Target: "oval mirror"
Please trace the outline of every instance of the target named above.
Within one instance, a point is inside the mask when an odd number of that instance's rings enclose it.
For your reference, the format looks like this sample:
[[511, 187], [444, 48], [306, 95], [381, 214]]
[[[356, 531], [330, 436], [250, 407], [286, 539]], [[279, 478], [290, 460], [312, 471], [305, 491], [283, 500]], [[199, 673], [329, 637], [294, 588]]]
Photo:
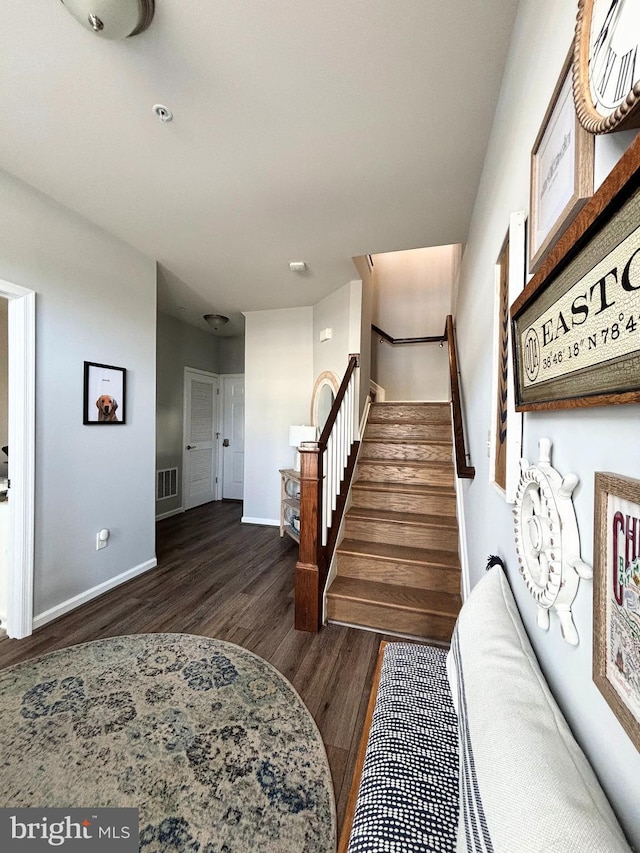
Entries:
[[311, 423], [318, 428], [318, 432], [321, 433], [324, 426], [331, 411], [339, 386], [339, 381], [337, 375], [330, 371], [325, 371], [318, 376], [315, 384], [312, 397], [311, 412]]

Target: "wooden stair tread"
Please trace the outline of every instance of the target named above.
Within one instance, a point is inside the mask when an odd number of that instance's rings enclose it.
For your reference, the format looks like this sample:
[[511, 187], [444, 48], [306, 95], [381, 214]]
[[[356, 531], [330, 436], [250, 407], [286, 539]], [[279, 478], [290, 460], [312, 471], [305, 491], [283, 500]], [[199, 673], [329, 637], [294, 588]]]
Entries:
[[452, 468], [453, 462], [449, 460], [427, 460], [423, 461], [394, 459], [374, 459], [366, 458], [358, 461], [358, 466], [374, 466], [403, 467], [419, 469], [426, 468], [432, 468], [444, 470]]
[[374, 509], [369, 509], [357, 507], [351, 507], [347, 514], [347, 518], [356, 518], [360, 520], [383, 521], [425, 527], [445, 527], [453, 529], [457, 531], [457, 522], [455, 516], [432, 515], [426, 514], [399, 512], [390, 510]]
[[397, 402], [388, 401], [386, 402], [372, 404], [369, 415], [368, 422], [375, 423], [383, 422], [408, 423], [442, 423], [451, 422], [450, 403], [431, 403]]
[[369, 556], [378, 559], [417, 564], [439, 565], [446, 569], [460, 570], [459, 558], [456, 552], [432, 549], [418, 548], [413, 547], [351, 539], [343, 539], [336, 550], [340, 553]]
[[391, 445], [406, 445], [427, 446], [431, 445], [444, 446], [452, 446], [452, 439], [433, 439], [401, 438], [389, 438], [367, 437], [366, 434], [362, 440], [363, 443], [371, 443]]
[[390, 493], [397, 493], [412, 494], [418, 496], [424, 495], [431, 496], [437, 496], [442, 495], [449, 496], [456, 493], [454, 486], [444, 486], [409, 483], [399, 483], [383, 481], [374, 481], [356, 480], [352, 485], [352, 489], [356, 489], [368, 491], [374, 491]]
[[364, 603], [372, 603], [407, 611], [444, 616], [455, 618], [459, 612], [462, 604], [460, 595], [376, 582], [337, 576], [327, 592], [328, 597], [343, 598]]

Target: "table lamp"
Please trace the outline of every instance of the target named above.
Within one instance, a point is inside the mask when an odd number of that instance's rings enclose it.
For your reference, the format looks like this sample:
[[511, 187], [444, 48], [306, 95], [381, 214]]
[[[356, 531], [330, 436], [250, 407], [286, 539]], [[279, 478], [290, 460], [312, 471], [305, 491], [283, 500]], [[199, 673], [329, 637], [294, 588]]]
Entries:
[[312, 441], [316, 441], [316, 427], [304, 425], [293, 425], [289, 427], [289, 445], [296, 448], [294, 460], [294, 471], [300, 471], [300, 454], [298, 450], [299, 445], [303, 442]]

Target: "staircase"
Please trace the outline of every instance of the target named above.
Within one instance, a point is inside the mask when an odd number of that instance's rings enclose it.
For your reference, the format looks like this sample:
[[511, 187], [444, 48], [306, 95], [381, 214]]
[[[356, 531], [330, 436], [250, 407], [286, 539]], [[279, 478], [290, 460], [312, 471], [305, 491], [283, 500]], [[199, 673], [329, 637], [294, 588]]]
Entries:
[[353, 502], [345, 517], [345, 536], [337, 548], [337, 575], [327, 593], [327, 615], [330, 620], [418, 638], [449, 642], [460, 606], [460, 569], [452, 452], [450, 407], [448, 403], [374, 403], [371, 408], [361, 447], [351, 493]]

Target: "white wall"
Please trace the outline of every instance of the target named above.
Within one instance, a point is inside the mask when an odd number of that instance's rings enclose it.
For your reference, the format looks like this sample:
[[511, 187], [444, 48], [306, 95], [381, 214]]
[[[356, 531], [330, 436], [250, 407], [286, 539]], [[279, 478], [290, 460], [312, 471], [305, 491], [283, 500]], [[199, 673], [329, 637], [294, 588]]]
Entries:
[[[545, 674], [575, 734], [589, 758], [631, 841], [640, 847], [640, 822], [638, 818], [638, 780], [640, 776], [640, 756], [592, 682], [592, 582], [582, 581], [573, 611], [581, 643], [575, 649], [561, 639], [557, 620], [553, 617], [550, 631], [545, 634], [535, 625], [535, 608], [518, 573], [514, 546], [512, 510], [490, 485], [486, 441], [493, 410], [492, 389], [493, 270], [513, 211], [529, 209], [529, 166], [531, 149], [572, 39], [576, 9], [575, 0], [521, 0], [501, 94], [462, 265], [457, 312], [457, 336], [466, 421], [472, 463], [476, 468], [475, 481], [465, 484], [465, 510], [472, 585], [481, 577], [488, 554], [499, 554], [506, 560], [509, 577], [529, 634]], [[640, 478], [639, 405], [524, 414], [524, 456], [537, 460], [537, 440], [544, 435], [553, 440], [553, 463], [563, 474], [573, 470], [582, 480], [574, 495], [584, 559], [593, 561], [593, 480], [595, 471], [612, 471]], [[600, 183], [633, 136], [633, 132], [596, 138], [596, 176]]]
[[[346, 284], [322, 300], [313, 307], [313, 358], [314, 380], [324, 371], [333, 371], [341, 382], [344, 375], [350, 353], [359, 353], [361, 329], [362, 282], [357, 280]], [[332, 337], [326, 341], [320, 342], [320, 331], [331, 328]]]
[[[6, 446], [8, 442], [8, 300], [0, 297], [0, 447]], [[0, 450], [0, 478], [6, 475], [6, 457]]]
[[[6, 446], [8, 442], [8, 300], [0, 297], [0, 447]], [[7, 557], [9, 506], [8, 501], [0, 502], [0, 624], [6, 628], [7, 583]], [[6, 488], [6, 480], [8, 471], [7, 458], [0, 450], [0, 485]]]
[[223, 337], [219, 338], [219, 372], [222, 374], [240, 374], [244, 373], [245, 360], [245, 339], [244, 334], [231, 337]]
[[[129, 570], [141, 570], [155, 564], [154, 487], [155, 451], [155, 355], [156, 281], [155, 262], [33, 189], [0, 171], [0, 277], [37, 292], [36, 365], [36, 473], [35, 612], [37, 616]], [[83, 426], [83, 362], [87, 360], [127, 368], [127, 423], [120, 427]], [[95, 550], [96, 532], [105, 527], [112, 531], [109, 547], [99, 552]]]
[[[446, 316], [450, 313], [452, 286], [457, 274], [459, 251], [458, 246], [443, 246], [374, 255], [373, 279], [374, 283], [373, 323], [394, 338], [438, 336], [443, 334]], [[372, 335], [372, 378], [386, 390], [386, 400], [428, 400], [437, 401], [449, 399], [448, 360], [446, 348], [435, 344], [391, 345]]]
[[362, 278], [361, 323], [359, 352], [360, 352], [360, 388], [359, 411], [362, 416], [370, 388], [372, 353], [372, 337], [371, 328], [373, 313], [373, 283], [371, 274], [367, 266], [363, 273]]
[[219, 349], [220, 339], [205, 331], [165, 314], [157, 313], [157, 359], [156, 470], [178, 467], [178, 495], [174, 498], [167, 498], [156, 502], [156, 515], [163, 515], [182, 507], [182, 471], [184, 368], [189, 367], [214, 373], [219, 373]]
[[313, 307], [251, 312], [246, 313], [245, 342], [245, 481], [243, 521], [279, 524], [280, 510], [280, 482], [279, 469], [293, 467], [294, 451], [288, 444], [289, 425], [308, 423], [310, 402], [313, 383]]

